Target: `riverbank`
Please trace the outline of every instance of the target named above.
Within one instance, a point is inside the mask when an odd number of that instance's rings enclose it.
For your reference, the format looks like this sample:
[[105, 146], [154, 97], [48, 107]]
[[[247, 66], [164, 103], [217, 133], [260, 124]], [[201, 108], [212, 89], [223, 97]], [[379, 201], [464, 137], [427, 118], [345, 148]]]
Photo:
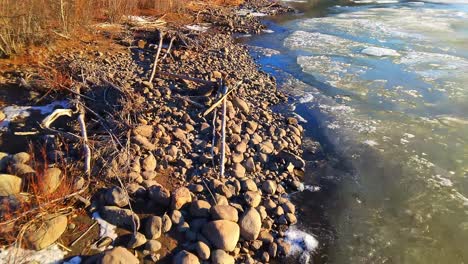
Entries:
[[[57, 245], [72, 252], [62, 256], [79, 258], [87, 264], [100, 259], [102, 263], [125, 258], [125, 263], [154, 262], [210, 261], [217, 263], [268, 261], [289, 255], [292, 241], [288, 239], [288, 227], [297, 223], [295, 206], [288, 200], [288, 192], [303, 189], [304, 162], [301, 148], [303, 129], [296, 118], [272, 111], [271, 106], [287, 101], [287, 95], [277, 90], [275, 79], [260, 71], [244, 46], [235, 43], [232, 33], [256, 34], [265, 29], [257, 17], [291, 11], [283, 6], [261, 1], [250, 1], [240, 8], [204, 9], [197, 12], [197, 23], [173, 27], [161, 27], [161, 20], [149, 17], [133, 17], [125, 24], [103, 24], [95, 26], [98, 34], [107, 38], [83, 39], [83, 43], [55, 56], [45, 64], [25, 70], [20, 63], [2, 74], [3, 87], [15, 89], [20, 83], [26, 97], [14, 98], [7, 91], [4, 101], [17, 100], [25, 104], [50, 105], [47, 111], [39, 111], [35, 108], [23, 109], [30, 114], [15, 114], [19, 107], [3, 110], [9, 123], [2, 134], [3, 165], [2, 177], [11, 181], [12, 185], [2, 186], [3, 201], [9, 211], [3, 214], [2, 231], [21, 234], [1, 242], [42, 249], [57, 241]], [[56, 115], [43, 122], [55, 107], [73, 110], [55, 111]], [[221, 99], [225, 86], [229, 93], [224, 107]], [[19, 255], [2, 255], [2, 259], [9, 261]], [[295, 238], [295, 242], [303, 243], [312, 237]], [[87, 216], [92, 216], [99, 224], [94, 224]], [[224, 156], [225, 172], [220, 168]]]

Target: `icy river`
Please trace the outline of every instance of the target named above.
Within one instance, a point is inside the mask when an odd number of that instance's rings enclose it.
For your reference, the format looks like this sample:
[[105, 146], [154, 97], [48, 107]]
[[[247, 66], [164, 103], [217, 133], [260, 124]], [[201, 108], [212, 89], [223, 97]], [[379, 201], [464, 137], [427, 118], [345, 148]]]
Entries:
[[[326, 157], [327, 166], [312, 164], [306, 175], [307, 190], [292, 197], [301, 207], [299, 229], [319, 238], [320, 246], [313, 259], [318, 263], [468, 263], [468, 0], [438, 1], [354, 0], [356, 1], [308, 1], [291, 3], [301, 13], [265, 20], [270, 30], [267, 34], [252, 37], [247, 41], [264, 70], [275, 75], [285, 91], [293, 95], [289, 108], [304, 119], [307, 136], [320, 141]], [[307, 138], [304, 147], [307, 153]]]

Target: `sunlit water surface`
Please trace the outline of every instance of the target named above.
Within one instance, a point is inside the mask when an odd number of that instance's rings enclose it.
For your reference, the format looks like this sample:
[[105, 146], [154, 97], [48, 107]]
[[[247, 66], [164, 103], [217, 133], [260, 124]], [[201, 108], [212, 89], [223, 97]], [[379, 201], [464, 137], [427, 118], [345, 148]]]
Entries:
[[361, 1], [350, 2], [324, 1], [292, 4], [304, 13], [285, 16], [266, 23], [275, 32], [251, 38], [248, 42], [264, 69], [278, 77], [284, 89], [296, 98], [289, 107], [305, 119], [308, 135], [320, 141], [330, 158], [335, 156], [334, 168], [319, 172], [308, 171], [306, 182], [318, 185], [324, 190], [334, 188], [323, 200], [326, 226], [319, 227], [306, 218], [313, 214], [308, 204], [320, 195], [306, 191], [295, 198], [302, 206], [301, 229], [320, 236], [320, 228], [326, 228], [332, 235], [322, 239], [321, 261], [331, 263], [468, 263], [468, 2], [461, 0], [450, 1], [400, 2], [391, 0]]

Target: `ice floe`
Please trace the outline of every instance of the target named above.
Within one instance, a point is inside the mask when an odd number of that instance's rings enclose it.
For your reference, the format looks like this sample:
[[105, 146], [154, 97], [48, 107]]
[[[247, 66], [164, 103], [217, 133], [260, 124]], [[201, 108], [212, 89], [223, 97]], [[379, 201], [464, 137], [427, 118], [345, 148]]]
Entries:
[[376, 47], [367, 47], [361, 51], [361, 53], [373, 56], [381, 57], [386, 56], [400, 56], [400, 54], [395, 50], [386, 48]]
[[291, 244], [291, 254], [300, 256], [300, 264], [306, 264], [311, 262], [311, 254], [318, 248], [319, 244], [318, 240], [312, 235], [300, 230], [293, 226], [289, 228], [285, 235], [285, 240]]

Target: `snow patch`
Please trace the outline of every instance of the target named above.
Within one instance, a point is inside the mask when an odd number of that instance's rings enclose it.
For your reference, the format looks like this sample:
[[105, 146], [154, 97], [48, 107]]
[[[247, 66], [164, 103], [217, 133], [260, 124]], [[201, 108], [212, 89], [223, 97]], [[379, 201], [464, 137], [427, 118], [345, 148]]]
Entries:
[[185, 27], [190, 30], [202, 32], [206, 32], [210, 27], [199, 25], [189, 25], [185, 26]]
[[16, 247], [2, 248], [0, 251], [0, 263], [11, 263], [24, 264], [28, 263], [51, 264], [58, 264], [62, 262], [62, 260], [67, 253], [63, 251], [55, 244], [54, 244], [44, 249], [39, 251], [17, 248]]
[[396, 51], [392, 49], [377, 47], [367, 47], [361, 51], [361, 53], [372, 56], [382, 57], [386, 56], [390, 56], [397, 57], [401, 55]]
[[108, 237], [114, 240], [117, 238], [117, 235], [115, 231], [116, 230], [116, 226], [113, 225], [101, 218], [101, 217], [98, 212], [94, 212], [92, 215], [92, 218], [97, 221], [100, 227], [100, 238]]

